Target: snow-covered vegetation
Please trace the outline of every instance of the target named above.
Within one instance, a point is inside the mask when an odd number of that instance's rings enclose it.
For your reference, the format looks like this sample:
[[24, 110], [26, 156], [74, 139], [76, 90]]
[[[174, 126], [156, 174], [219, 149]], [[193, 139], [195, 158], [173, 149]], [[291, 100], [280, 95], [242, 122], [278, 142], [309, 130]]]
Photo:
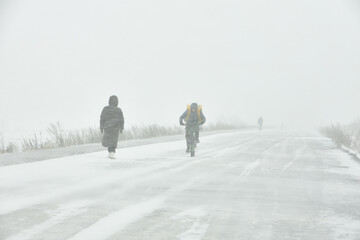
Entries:
[[343, 125], [338, 123], [321, 129], [321, 133], [332, 139], [337, 143], [351, 150], [356, 151], [358, 155], [360, 152], [360, 120], [359, 120], [347, 125]]
[[[16, 142], [7, 142], [1, 134], [0, 137], [0, 153], [9, 153], [19, 151], [25, 151], [41, 149], [47, 149], [71, 146], [84, 144], [99, 143], [101, 142], [102, 135], [100, 131], [97, 127], [88, 128], [71, 130], [65, 130], [60, 123], [52, 123], [47, 128], [45, 133], [34, 134], [33, 137], [29, 137], [20, 139]], [[136, 125], [132, 126], [128, 129], [125, 129], [118, 139], [121, 141], [135, 139], [142, 139], [155, 137], [175, 135], [184, 133], [184, 128], [176, 125], [170, 126], [165, 126], [158, 124], [151, 124], [149, 125], [142, 125], [140, 126]], [[221, 122], [217, 122], [215, 123], [208, 123], [203, 127], [203, 131], [226, 130], [244, 128], [248, 127], [242, 124], [240, 125], [229, 124]]]
[[0, 132], [0, 154], [3, 153], [9, 153], [14, 152], [18, 150], [18, 148], [17, 144], [16, 144], [12, 142], [6, 142], [4, 137], [3, 133]]

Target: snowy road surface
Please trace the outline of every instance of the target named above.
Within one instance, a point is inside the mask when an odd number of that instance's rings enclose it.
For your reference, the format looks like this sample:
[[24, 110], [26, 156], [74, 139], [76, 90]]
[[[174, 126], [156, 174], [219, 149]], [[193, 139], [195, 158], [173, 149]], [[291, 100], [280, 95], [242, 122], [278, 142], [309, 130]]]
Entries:
[[360, 164], [348, 154], [337, 149], [331, 141], [316, 134], [307, 134], [296, 132], [267, 131], [260, 133], [253, 131], [243, 131], [202, 137], [195, 159], [184, 153], [184, 140], [119, 149], [116, 160], [106, 159], [106, 152], [98, 152], [23, 164], [0, 167], [0, 239], [13, 240], [24, 239], [65, 240], [101, 240], [105, 239], [124, 240], [152, 239], [177, 240], [226, 240], [243, 239], [250, 240], [315, 239], [360, 239]]

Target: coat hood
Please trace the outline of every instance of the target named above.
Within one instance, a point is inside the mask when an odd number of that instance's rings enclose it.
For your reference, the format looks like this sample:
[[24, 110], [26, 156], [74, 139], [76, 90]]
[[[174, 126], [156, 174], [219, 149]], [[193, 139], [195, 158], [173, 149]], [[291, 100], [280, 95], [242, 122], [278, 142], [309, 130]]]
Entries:
[[198, 107], [198, 104], [196, 103], [192, 103], [190, 107], [191, 109], [195, 108], [197, 111]]
[[114, 95], [110, 97], [109, 100], [109, 106], [112, 106], [117, 107], [118, 105], [118, 97]]

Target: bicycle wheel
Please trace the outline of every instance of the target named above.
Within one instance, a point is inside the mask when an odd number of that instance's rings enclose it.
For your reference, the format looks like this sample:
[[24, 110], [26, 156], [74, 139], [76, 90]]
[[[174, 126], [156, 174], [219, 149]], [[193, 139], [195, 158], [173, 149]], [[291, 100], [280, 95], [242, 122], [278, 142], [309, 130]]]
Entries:
[[195, 155], [196, 142], [195, 141], [195, 132], [193, 128], [191, 131], [191, 157], [194, 157]]

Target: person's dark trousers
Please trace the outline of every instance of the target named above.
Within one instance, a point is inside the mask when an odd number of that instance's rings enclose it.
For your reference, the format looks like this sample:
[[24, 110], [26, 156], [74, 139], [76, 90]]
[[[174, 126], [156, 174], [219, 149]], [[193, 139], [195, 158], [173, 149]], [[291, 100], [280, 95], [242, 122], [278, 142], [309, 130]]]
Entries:
[[[187, 126], [186, 129], [185, 133], [186, 141], [187, 149], [190, 149], [191, 139], [190, 130], [191, 126]], [[194, 129], [195, 135], [195, 141], [198, 141], [199, 139], [199, 128], [197, 127], [191, 127]]]
[[111, 153], [109, 152], [114, 152], [115, 154], [115, 151], [116, 147], [108, 147], [108, 152]]
[[195, 141], [199, 141], [199, 131], [195, 131]]

